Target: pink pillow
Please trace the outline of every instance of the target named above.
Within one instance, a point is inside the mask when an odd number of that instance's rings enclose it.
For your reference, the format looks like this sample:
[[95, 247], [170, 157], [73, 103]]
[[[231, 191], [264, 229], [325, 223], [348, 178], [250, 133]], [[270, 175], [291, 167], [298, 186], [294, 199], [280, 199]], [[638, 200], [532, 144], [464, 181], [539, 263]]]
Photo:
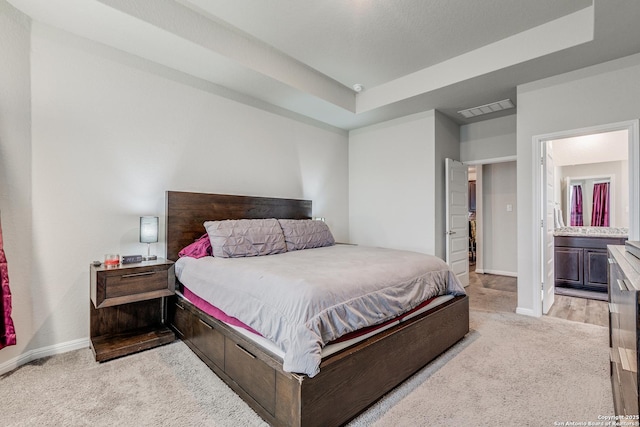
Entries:
[[212, 256], [212, 251], [211, 244], [207, 233], [203, 235], [193, 243], [185, 247], [178, 253], [179, 257], [184, 257], [184, 256], [196, 258], [201, 258], [207, 256]]

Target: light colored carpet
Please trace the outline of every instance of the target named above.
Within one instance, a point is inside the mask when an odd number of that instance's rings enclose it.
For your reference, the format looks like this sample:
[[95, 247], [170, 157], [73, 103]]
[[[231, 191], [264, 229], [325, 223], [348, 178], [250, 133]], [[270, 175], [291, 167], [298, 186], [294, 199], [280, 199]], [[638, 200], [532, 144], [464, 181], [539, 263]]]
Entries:
[[613, 415], [613, 402], [609, 377], [608, 328], [547, 317], [537, 319], [506, 313], [471, 311], [471, 334], [442, 357], [450, 360], [440, 366], [440, 359], [429, 365], [403, 385], [388, 395], [352, 423], [358, 426], [427, 426], [436, 425], [459, 426], [552, 426], [569, 421], [582, 422], [598, 422], [598, 415]]
[[[603, 327], [550, 318], [534, 319], [513, 314], [471, 310], [471, 333], [462, 341], [351, 422], [352, 426], [380, 426], [483, 425], [552, 426], [556, 422], [596, 422], [599, 415], [613, 415], [608, 359], [608, 331]], [[220, 380], [181, 341], [169, 345], [101, 364], [94, 362], [90, 349], [79, 350], [28, 364], [0, 377], [1, 421], [2, 426], [62, 425], [75, 426], [152, 426], [256, 426], [266, 424]]]

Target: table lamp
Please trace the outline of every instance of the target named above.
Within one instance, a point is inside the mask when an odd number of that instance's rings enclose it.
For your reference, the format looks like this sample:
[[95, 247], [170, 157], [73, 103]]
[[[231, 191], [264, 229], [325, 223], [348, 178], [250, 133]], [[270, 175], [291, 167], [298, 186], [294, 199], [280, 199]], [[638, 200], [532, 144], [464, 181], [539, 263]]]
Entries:
[[142, 259], [146, 261], [149, 260], [156, 260], [158, 256], [154, 255], [150, 255], [150, 244], [158, 242], [158, 217], [148, 216], [140, 217], [140, 242], [148, 244], [147, 256]]

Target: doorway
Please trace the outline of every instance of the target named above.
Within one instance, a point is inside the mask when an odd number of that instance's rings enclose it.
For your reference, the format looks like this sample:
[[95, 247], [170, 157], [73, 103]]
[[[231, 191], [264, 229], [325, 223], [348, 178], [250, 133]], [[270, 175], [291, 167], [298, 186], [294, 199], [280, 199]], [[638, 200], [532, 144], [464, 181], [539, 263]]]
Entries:
[[475, 258], [474, 272], [480, 274], [517, 277], [517, 224], [516, 220], [517, 210], [517, 187], [516, 183], [517, 167], [515, 155], [473, 162], [468, 162], [470, 180], [475, 177], [475, 211], [470, 211], [470, 231], [476, 230], [470, 234], [470, 257]]
[[[552, 271], [553, 267], [553, 251], [546, 250], [550, 245], [553, 234], [548, 232], [557, 226], [558, 212], [549, 212], [556, 204], [562, 212], [558, 218], [567, 219], [568, 202], [563, 202], [562, 184], [554, 178], [554, 185], [549, 188], [547, 176], [550, 172], [547, 163], [547, 149], [553, 149], [555, 164], [557, 157], [557, 146], [563, 146], [558, 141], [582, 137], [582, 144], [600, 139], [608, 134], [623, 132], [626, 136], [625, 146], [628, 156], [628, 164], [625, 178], [616, 180], [618, 189], [614, 198], [618, 200], [614, 223], [628, 225], [628, 235], [630, 240], [638, 240], [640, 229], [640, 187], [639, 183], [640, 167], [640, 149], [638, 120], [537, 136], [533, 138], [534, 148], [539, 155], [534, 156], [535, 166], [534, 165], [536, 189], [534, 196], [535, 202], [533, 243], [536, 256], [534, 260], [534, 283], [541, 283], [540, 297], [534, 298], [534, 315], [541, 315], [549, 310], [553, 302], [555, 288]], [[577, 159], [590, 150], [574, 148], [569, 150], [569, 162], [578, 163]], [[588, 177], [589, 173], [574, 168], [571, 173]], [[611, 146], [605, 146], [603, 151], [612, 151]], [[600, 153], [599, 159], [606, 160], [605, 154]], [[558, 174], [558, 166], [554, 166], [554, 175]], [[594, 176], [599, 174], [595, 170], [590, 174]], [[565, 196], [564, 200], [571, 200]]]

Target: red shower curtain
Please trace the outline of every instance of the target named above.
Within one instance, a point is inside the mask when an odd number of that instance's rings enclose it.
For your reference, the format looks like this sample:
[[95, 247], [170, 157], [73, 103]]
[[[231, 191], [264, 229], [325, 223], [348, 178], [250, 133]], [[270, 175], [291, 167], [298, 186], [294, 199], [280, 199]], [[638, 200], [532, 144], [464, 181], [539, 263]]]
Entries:
[[0, 349], [4, 348], [4, 347], [16, 344], [16, 336], [11, 314], [11, 295], [9, 287], [9, 280], [7, 262], [3, 248], [2, 228], [0, 222]]
[[594, 184], [593, 193], [593, 208], [592, 212], [591, 225], [594, 226], [609, 227], [609, 183], [600, 183]]
[[571, 207], [570, 226], [583, 226], [583, 217], [582, 194], [582, 189], [580, 185], [573, 185], [572, 188]]

